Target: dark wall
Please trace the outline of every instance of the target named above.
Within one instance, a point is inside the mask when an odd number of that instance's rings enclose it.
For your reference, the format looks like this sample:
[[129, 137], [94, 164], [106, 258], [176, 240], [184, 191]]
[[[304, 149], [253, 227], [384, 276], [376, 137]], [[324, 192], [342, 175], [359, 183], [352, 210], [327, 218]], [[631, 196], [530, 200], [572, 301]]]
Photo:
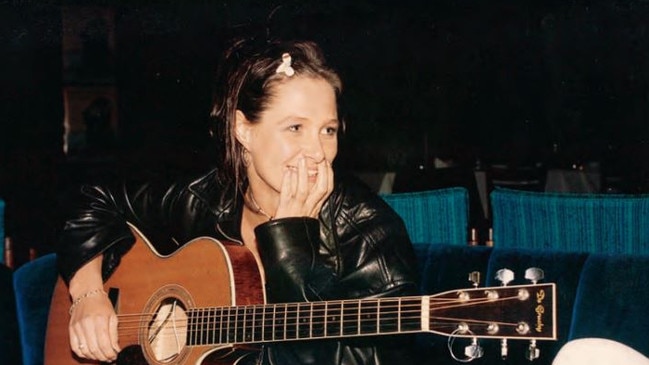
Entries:
[[132, 5], [125, 2], [67, 1], [64, 6], [105, 5], [115, 8], [115, 84], [119, 92], [119, 133], [113, 161], [101, 171], [73, 164], [62, 154], [61, 4], [56, 2], [13, 2], [0, 5], [0, 45], [3, 50], [0, 84], [3, 110], [1, 141], [1, 195], [9, 201], [8, 232], [46, 251], [57, 236], [60, 199], [85, 179], [122, 176], [137, 177], [198, 170], [214, 162], [213, 149], [206, 135], [212, 73], [226, 38], [238, 33], [308, 38], [319, 41], [344, 78], [347, 131], [340, 163], [350, 168], [368, 170], [396, 169], [430, 162], [433, 156], [452, 157], [463, 164], [472, 165], [476, 160], [525, 164], [540, 161], [567, 165], [592, 160], [604, 161], [606, 168], [646, 176], [648, 169], [649, 45], [649, 4], [645, 1], [471, 1], [467, 0], [378, 2], [372, 1], [246, 1], [149, 2], [145, 5]]
[[[58, 175], [57, 167], [64, 158], [61, 150], [63, 110], [61, 87], [61, 43], [60, 8], [48, 5], [38, 6], [18, 6], [2, 4], [0, 8], [0, 47], [2, 55], [0, 63], [0, 109], [2, 113], [0, 124], [0, 197], [6, 201], [6, 234], [22, 242], [28, 242], [40, 251], [49, 250], [50, 240], [59, 228], [59, 223], [52, 219], [57, 208], [56, 191]], [[27, 256], [26, 250], [18, 250], [19, 259]]]

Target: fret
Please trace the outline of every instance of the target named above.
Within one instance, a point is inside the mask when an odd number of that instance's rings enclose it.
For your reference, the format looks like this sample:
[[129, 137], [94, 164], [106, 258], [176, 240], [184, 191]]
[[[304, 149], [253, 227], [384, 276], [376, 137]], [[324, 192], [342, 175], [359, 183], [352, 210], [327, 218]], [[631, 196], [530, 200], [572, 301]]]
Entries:
[[359, 300], [357, 303], [357, 334], [360, 335], [362, 326], [361, 325], [361, 305]]
[[201, 345], [204, 344], [204, 334], [205, 322], [204, 309], [199, 309], [197, 318], [198, 326], [197, 337], [196, 342]]
[[234, 322], [234, 340], [237, 344], [238, 343], [242, 342], [242, 338], [243, 332], [242, 324], [243, 318], [242, 311], [241, 307], [236, 307], [235, 311]]
[[342, 327], [341, 321], [342, 311], [342, 302], [333, 302], [325, 305], [326, 310], [325, 319], [325, 337], [335, 337], [341, 335]]
[[283, 317], [283, 313], [281, 313], [281, 308], [278, 308], [278, 304], [274, 304], [276, 305], [273, 305], [273, 323], [272, 330], [273, 334], [272, 338], [273, 340], [277, 340], [281, 339], [281, 330], [278, 330], [278, 329], [282, 323], [279, 317]]
[[190, 346], [194, 345], [195, 329], [196, 331], [195, 320], [195, 312], [194, 310], [190, 310], [187, 314], [188, 314], [187, 325], [187, 332], [186, 343], [189, 347]]
[[298, 311], [297, 316], [296, 331], [298, 339], [309, 338], [311, 337], [311, 331], [312, 307], [312, 303], [299, 303], [297, 311]]
[[401, 314], [402, 306], [401, 308], [402, 302], [401, 298], [398, 298], [398, 302], [397, 321], [397, 330], [398, 332], [401, 328], [401, 318], [402, 318]]
[[309, 337], [313, 337], [313, 318], [314, 304], [312, 303], [308, 303], [310, 304], [309, 321]]
[[250, 342], [253, 340], [254, 330], [254, 306], [246, 306], [244, 316], [244, 323], [243, 342]]
[[227, 310], [227, 316], [226, 321], [227, 319], [226, 332], [226, 343], [232, 343], [233, 340], [230, 338], [232, 338], [231, 333], [232, 335], [232, 317], [231, 315], [232, 307], [228, 307]]
[[222, 343], [221, 340], [221, 328], [223, 325], [223, 308], [217, 308], [214, 308], [213, 317], [214, 315], [214, 324], [212, 327], [212, 337], [214, 340], [214, 344], [217, 344]]
[[399, 326], [398, 319], [399, 315], [397, 311], [398, 307], [398, 299], [393, 299], [383, 298], [381, 301], [381, 305], [379, 311], [379, 333], [393, 333], [398, 332], [399, 329], [398, 324]]
[[253, 321], [252, 328], [253, 326], [252, 342], [258, 342], [263, 340], [264, 326], [264, 311], [262, 306], [255, 305], [253, 308]]
[[288, 340], [291, 339], [297, 339], [298, 337], [297, 327], [298, 323], [297, 317], [298, 315], [298, 304], [287, 304], [286, 309], [285, 320], [285, 324], [284, 328], [285, 328], [284, 338]]
[[342, 307], [342, 335], [346, 335], [359, 334], [360, 330], [359, 322], [360, 316], [359, 318], [360, 305], [358, 301], [346, 301], [341, 303]]
[[[220, 308], [219, 313], [220, 320], [219, 327], [219, 344], [223, 344], [227, 343], [226, 334], [226, 328], [227, 322], [225, 317], [226, 309], [224, 308]], [[223, 324], [226, 323], [226, 325]]]
[[209, 312], [209, 308], [201, 308], [200, 310], [201, 316], [200, 339], [200, 343], [202, 344], [206, 344], [208, 340], [209, 332], [209, 326], [210, 326], [208, 314]]
[[288, 306], [286, 303], [283, 307], [283, 328], [282, 335], [279, 337], [282, 339], [286, 339], [287, 329], [287, 320]]
[[326, 302], [324, 303], [313, 303], [312, 309], [311, 330], [311, 338], [321, 338], [326, 336], [326, 314], [327, 306]]
[[420, 331], [422, 324], [422, 298], [405, 298], [401, 300], [402, 305], [401, 308], [401, 320], [400, 331], [412, 332], [413, 331]]
[[274, 335], [273, 327], [274, 317], [273, 319], [274, 310], [274, 306], [263, 306], [263, 332], [262, 337], [263, 341], [269, 341], [273, 339], [273, 333]]
[[360, 334], [374, 334], [378, 333], [378, 320], [379, 302], [375, 300], [364, 300], [360, 302], [359, 310], [361, 318], [360, 319], [361, 324], [360, 327]]
[[381, 302], [379, 301], [377, 301], [377, 305], [375, 317], [376, 323], [376, 332], [377, 334], [380, 333], [380, 318], [381, 318], [380, 314], [381, 310]]
[[214, 308], [208, 308], [207, 311], [207, 320], [208, 324], [206, 330], [207, 343], [210, 344], [214, 344], [215, 342], [215, 335], [214, 331], [215, 325], [215, 315], [216, 309]]

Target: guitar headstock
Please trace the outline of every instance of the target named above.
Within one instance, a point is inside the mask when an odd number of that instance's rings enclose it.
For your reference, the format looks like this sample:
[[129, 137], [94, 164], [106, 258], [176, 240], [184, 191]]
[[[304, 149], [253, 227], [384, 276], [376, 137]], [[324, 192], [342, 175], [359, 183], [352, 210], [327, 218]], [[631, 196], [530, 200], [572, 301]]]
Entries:
[[534, 339], [541, 340], [556, 340], [555, 314], [556, 302], [556, 285], [552, 283], [459, 289], [429, 296], [430, 304], [429, 317], [429, 331], [443, 335], [461, 337], [500, 338]]
[[429, 308], [428, 331], [449, 337], [449, 341], [456, 338], [469, 338], [474, 342], [466, 348], [465, 352], [470, 359], [482, 356], [482, 350], [477, 344], [478, 338], [501, 339], [501, 356], [507, 357], [507, 339], [530, 340], [527, 358], [532, 360], [538, 357], [537, 340], [556, 340], [556, 285], [552, 283], [537, 283], [544, 275], [536, 269], [528, 269], [525, 276], [534, 284], [524, 285], [507, 285], [513, 280], [513, 273], [508, 269], [499, 270], [496, 279], [502, 282], [502, 286], [494, 287], [477, 287], [476, 273], [471, 273], [468, 279], [474, 283], [474, 288], [452, 290], [429, 296]]

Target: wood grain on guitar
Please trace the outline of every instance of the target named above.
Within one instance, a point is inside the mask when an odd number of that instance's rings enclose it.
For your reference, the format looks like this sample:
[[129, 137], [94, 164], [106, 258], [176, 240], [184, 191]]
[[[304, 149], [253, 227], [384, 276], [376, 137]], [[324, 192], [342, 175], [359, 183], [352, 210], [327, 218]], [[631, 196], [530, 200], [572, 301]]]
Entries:
[[[537, 340], [556, 340], [556, 289], [554, 283], [451, 290], [435, 295], [272, 304], [265, 303], [262, 280], [255, 259], [245, 247], [209, 238], [199, 238], [189, 242], [170, 256], [159, 255], [145, 237], [134, 229], [136, 241], [115, 272], [104, 285], [116, 295], [116, 309], [119, 320], [119, 338], [122, 349], [116, 364], [163, 364], [167, 365], [194, 364], [231, 364], [246, 356], [255, 356], [259, 344], [270, 342], [431, 332], [451, 338], [523, 339], [528, 340], [535, 346]], [[76, 357], [70, 349], [68, 327], [70, 301], [65, 284], [60, 279], [56, 285], [50, 309], [45, 348], [45, 365], [72, 365], [92, 363]]]

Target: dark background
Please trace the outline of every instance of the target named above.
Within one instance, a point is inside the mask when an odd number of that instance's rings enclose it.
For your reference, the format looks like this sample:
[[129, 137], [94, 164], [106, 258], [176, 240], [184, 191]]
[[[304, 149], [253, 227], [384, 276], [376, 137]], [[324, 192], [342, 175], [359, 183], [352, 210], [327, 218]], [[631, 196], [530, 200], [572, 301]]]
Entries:
[[[61, 227], [60, 214], [68, 193], [80, 183], [124, 177], [134, 178], [198, 171], [215, 161], [207, 134], [211, 77], [225, 41], [233, 35], [252, 34], [291, 38], [309, 38], [318, 41], [343, 77], [345, 114], [348, 128], [338, 164], [356, 171], [392, 171], [430, 165], [433, 157], [451, 158], [459, 165], [471, 167], [495, 164], [569, 167], [597, 160], [605, 173], [628, 180], [624, 193], [647, 192], [649, 145], [649, 0], [539, 1], [526, 0], [358, 1], [229, 1], [110, 2], [106, 1], [0, 1], [0, 103], [2, 107], [0, 139], [0, 194], [7, 202], [6, 229], [22, 255], [28, 246], [40, 253], [50, 251]], [[118, 124], [115, 141], [107, 158], [71, 158], [63, 153], [63, 130], [62, 19], [63, 8], [101, 5], [115, 10], [115, 49], [110, 53], [95, 48], [94, 59], [112, 75], [109, 82], [118, 89]]]

